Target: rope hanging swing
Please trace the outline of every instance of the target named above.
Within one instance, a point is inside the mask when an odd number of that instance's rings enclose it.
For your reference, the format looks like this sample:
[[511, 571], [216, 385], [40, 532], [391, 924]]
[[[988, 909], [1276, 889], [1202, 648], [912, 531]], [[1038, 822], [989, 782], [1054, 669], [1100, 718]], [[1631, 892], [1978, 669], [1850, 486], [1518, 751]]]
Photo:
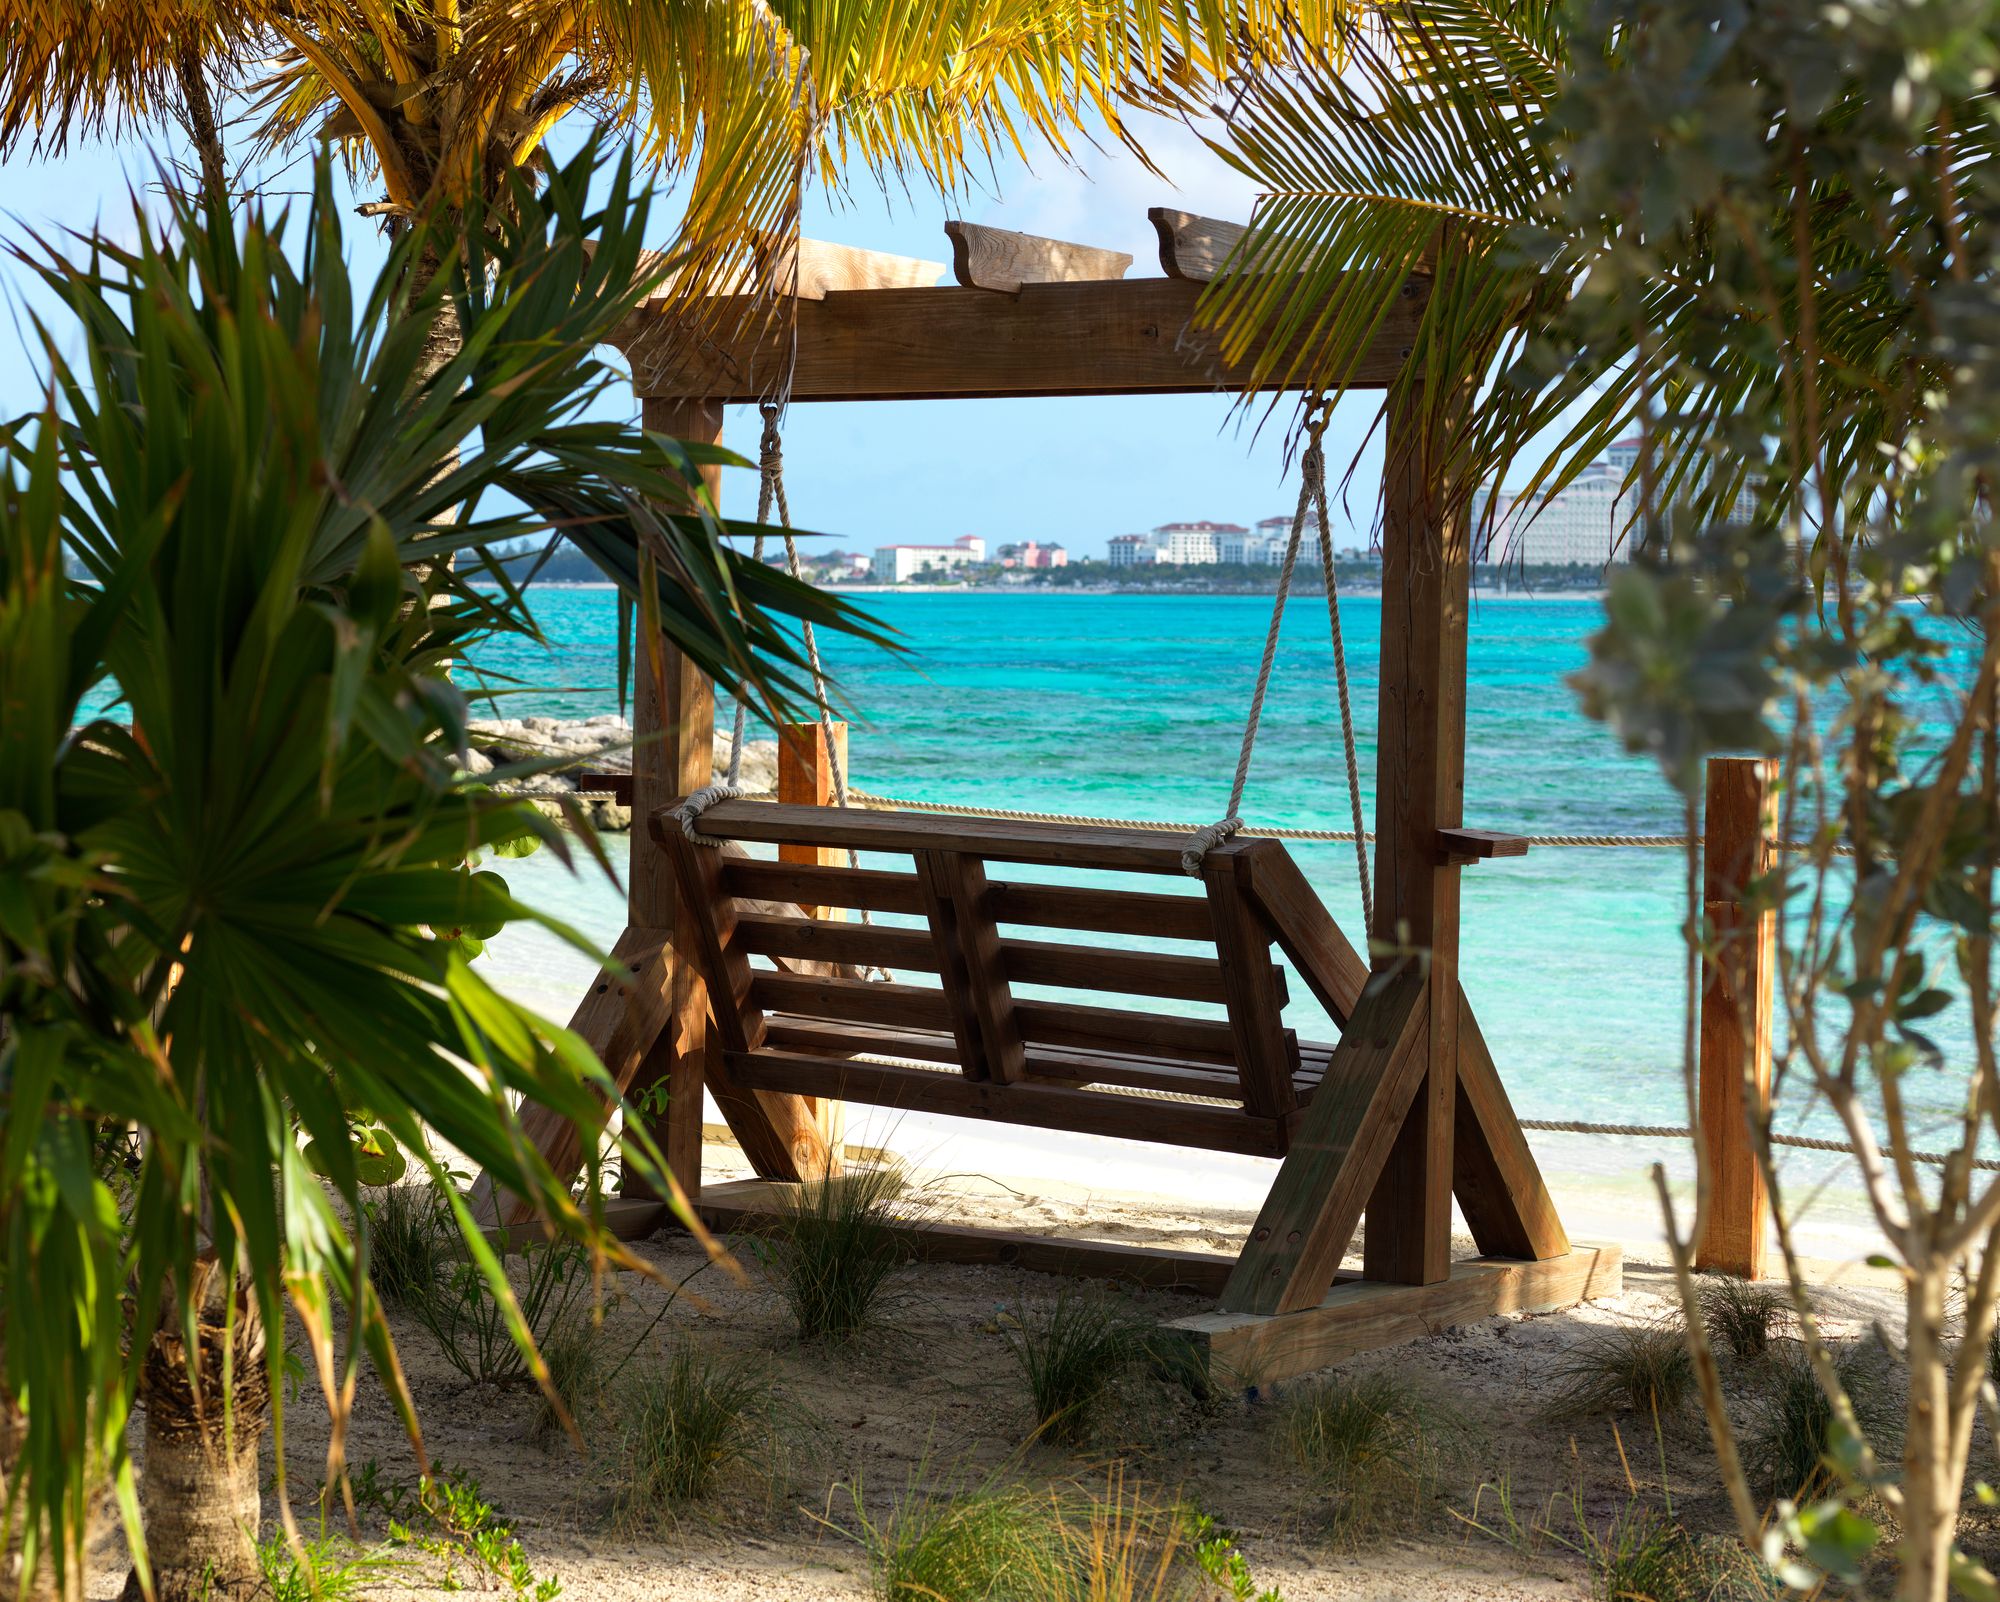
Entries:
[[[1184, 872], [1199, 877], [1207, 850], [1244, 829], [1240, 813], [1276, 657], [1283, 619], [1309, 513], [1315, 518], [1333, 654], [1359, 887], [1366, 928], [1373, 925], [1372, 897], [1357, 748], [1327, 502], [1323, 438], [1331, 413], [1323, 396], [1307, 402], [1305, 444], [1300, 463], [1301, 482], [1225, 815], [1193, 833], [1181, 855]], [[768, 524], [774, 507], [785, 544], [788, 573], [803, 578], [783, 480], [782, 444], [776, 403], [761, 405], [759, 525]], [[699, 816], [710, 804], [741, 796], [740, 777], [748, 708], [737, 701], [726, 780], [691, 794], [673, 814], [689, 838], [701, 844], [717, 844], [697, 831]], [[826, 743], [836, 806], [850, 806], [846, 773], [835, 741], [823, 669], [811, 623], [801, 625], [812, 678], [818, 720]], [[768, 537], [761, 527], [753, 545], [753, 560], [762, 562]], [[848, 850], [849, 866], [858, 867], [858, 853]], [[872, 921], [864, 908], [862, 922]]]
[[1224, 818], [1194, 832], [1182, 854], [1183, 870], [1198, 877], [1206, 851], [1244, 828], [1240, 813], [1275, 660], [1285, 609], [1309, 511], [1315, 518], [1337, 684], [1338, 701], [1364, 928], [1373, 927], [1372, 896], [1357, 749], [1326, 494], [1323, 436], [1330, 419], [1330, 408], [1322, 395], [1306, 402], [1306, 442], [1300, 465], [1300, 496], [1291, 523], [1271, 615]]
[[[760, 485], [757, 518], [759, 529], [753, 541], [752, 561], [763, 562], [767, 543], [766, 527], [775, 506], [784, 542], [788, 575], [802, 582], [803, 570], [793, 530], [783, 478], [782, 441], [777, 403], [766, 401], [759, 406], [763, 424], [759, 452]], [[688, 797], [672, 814], [690, 840], [706, 845], [721, 844], [697, 831], [698, 818], [709, 805], [743, 795], [740, 783], [748, 707], [740, 697], [735, 706], [728, 766], [724, 783], [707, 786]], [[811, 674], [817, 721], [825, 744], [836, 805], [844, 810], [850, 803], [843, 754], [836, 740], [823, 668], [812, 623], [802, 620], [802, 635]], [[882, 982], [894, 980], [890, 971], [876, 964], [863, 969], [863, 977]], [[851, 847], [847, 853], [849, 868], [859, 868], [859, 854]], [[859, 913], [862, 924], [873, 924], [869, 909], [863, 908]]]

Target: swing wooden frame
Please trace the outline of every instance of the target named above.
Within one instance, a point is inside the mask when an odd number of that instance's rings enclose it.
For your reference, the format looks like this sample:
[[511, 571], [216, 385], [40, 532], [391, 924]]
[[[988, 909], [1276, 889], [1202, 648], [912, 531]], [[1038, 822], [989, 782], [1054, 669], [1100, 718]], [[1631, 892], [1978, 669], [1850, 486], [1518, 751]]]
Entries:
[[[711, 782], [713, 687], [669, 646], [664, 677], [637, 674], [629, 925], [601, 976], [572, 1019], [626, 1093], [663, 1087], [667, 1111], [653, 1126], [676, 1177], [714, 1227], [744, 1227], [772, 1211], [771, 1187], [831, 1171], [839, 1159], [828, 1104], [861, 1081], [855, 1058], [883, 1055], [865, 1020], [850, 1019], [851, 1045], [821, 1038], [806, 1052], [771, 1050], [757, 1034], [770, 994], [802, 992], [752, 976], [746, 957], [757, 942], [829, 964], [911, 949], [912, 932], [763, 917], [745, 942], [734, 898], [760, 892], [806, 908], [857, 904], [844, 848], [903, 851], [916, 870], [887, 894], [904, 910], [917, 885], [943, 986], [927, 1013], [960, 1073], [870, 1077], [873, 1100], [924, 1089], [934, 1107], [1029, 1124], [1087, 1118], [1097, 1131], [1280, 1155], [1277, 1177], [1239, 1258], [933, 1227], [911, 1242], [925, 1256], [1100, 1274], [1216, 1292], [1219, 1309], [1172, 1326], [1221, 1365], [1270, 1380], [1495, 1312], [1555, 1308], [1620, 1291], [1619, 1249], [1568, 1241], [1458, 980], [1459, 878], [1464, 865], [1521, 850], [1512, 836], [1463, 827], [1464, 729], [1470, 536], [1463, 513], [1447, 515], [1420, 406], [1391, 412], [1386, 443], [1372, 966], [1353, 950], [1277, 842], [1239, 836], [1211, 850], [1202, 881], [1218, 957], [1202, 977], [1226, 997], [1243, 1105], [1162, 1113], [1162, 1103], [1063, 1086], [1018, 1055], [1019, 1009], [985, 1018], [1024, 942], [1002, 934], [987, 863], [1051, 861], [1178, 871], [1176, 835], [728, 801], [702, 814], [702, 833], [781, 844], [790, 878], [688, 840], [668, 809]], [[657, 311], [643, 308], [624, 338], [648, 427], [683, 439], [720, 440], [723, 404], [761, 399], [787, 375], [790, 401], [1199, 392], [1241, 386], [1246, 374], [1195, 321], [1200, 291], [1241, 229], [1156, 210], [1164, 279], [1124, 279], [1121, 254], [952, 223], [954, 286], [924, 287], [944, 266], [802, 241], [788, 330], [725, 304], [698, 350], [662, 338]], [[1279, 944], [1342, 1031], [1322, 1060], [1285, 1041], [1269, 954]], [[1414, 276], [1355, 374], [1355, 387], [1387, 387], [1408, 360], [1428, 281]], [[760, 1180], [703, 1189], [700, 1178], [703, 1085], [713, 1093]], [[559, 1169], [578, 1166], [573, 1134], [531, 1116], [529, 1129]], [[1482, 1255], [1451, 1259], [1454, 1196]], [[1340, 1265], [1365, 1214], [1359, 1274]]]

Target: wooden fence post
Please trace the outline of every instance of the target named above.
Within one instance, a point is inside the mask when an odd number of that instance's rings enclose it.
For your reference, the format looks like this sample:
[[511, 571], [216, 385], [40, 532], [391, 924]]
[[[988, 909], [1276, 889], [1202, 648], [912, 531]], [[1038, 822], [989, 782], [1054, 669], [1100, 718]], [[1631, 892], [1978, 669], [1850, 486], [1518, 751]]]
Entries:
[[1710, 1202], [1705, 1228], [1697, 1246], [1696, 1266], [1754, 1279], [1762, 1275], [1765, 1254], [1767, 1197], [1751, 1145], [1750, 1113], [1768, 1111], [1772, 1047], [1775, 911], [1745, 908], [1744, 885], [1768, 871], [1775, 828], [1776, 761], [1762, 758], [1711, 758], [1707, 765], [1703, 860], [1705, 914], [1718, 946], [1705, 965], [1700, 1022], [1699, 1099], [1702, 1138], [1710, 1170]]
[[[829, 748], [827, 727], [816, 721], [782, 725], [778, 731], [778, 798], [781, 803], [826, 806], [836, 801], [835, 771], [848, 774], [848, 724], [829, 720], [833, 743]], [[825, 1098], [809, 1097], [808, 1102], [825, 1143], [830, 1176], [840, 1171], [844, 1146], [845, 1103]], [[780, 860], [808, 865], [846, 866], [848, 853], [843, 849], [782, 844], [779, 848]], [[845, 908], [801, 906], [806, 915], [823, 920], [845, 920]]]

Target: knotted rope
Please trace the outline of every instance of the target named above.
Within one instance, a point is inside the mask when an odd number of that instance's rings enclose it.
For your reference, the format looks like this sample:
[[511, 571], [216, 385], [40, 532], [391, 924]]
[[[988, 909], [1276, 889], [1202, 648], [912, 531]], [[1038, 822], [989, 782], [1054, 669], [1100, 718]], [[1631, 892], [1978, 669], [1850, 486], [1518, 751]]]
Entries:
[[680, 826], [685, 837], [693, 843], [711, 848], [720, 848], [726, 841], [698, 832], [697, 823], [707, 809], [720, 802], [739, 798], [744, 793], [732, 782], [706, 786], [690, 794], [671, 810], [670, 815]]
[[1324, 435], [1331, 411], [1323, 403], [1308, 417], [1306, 445], [1300, 461], [1301, 486], [1284, 553], [1272, 611], [1224, 818], [1193, 833], [1181, 855], [1184, 872], [1198, 877], [1206, 851], [1243, 828], [1240, 813], [1280, 637], [1283, 617], [1309, 511], [1315, 516], [1336, 673], [1342, 734], [1360, 891], [1366, 929], [1373, 926], [1372, 899], [1358, 763], [1325, 485]]

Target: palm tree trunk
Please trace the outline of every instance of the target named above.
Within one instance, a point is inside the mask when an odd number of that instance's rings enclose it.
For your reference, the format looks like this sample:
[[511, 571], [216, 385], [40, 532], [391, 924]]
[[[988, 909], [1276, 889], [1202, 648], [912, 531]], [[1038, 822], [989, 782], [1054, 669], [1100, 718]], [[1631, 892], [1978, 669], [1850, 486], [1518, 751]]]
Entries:
[[182, 121], [188, 133], [200, 166], [203, 194], [220, 202], [226, 202], [228, 185], [224, 150], [199, 52], [191, 46], [182, 51], [176, 60], [176, 76], [182, 100]]
[[[165, 1320], [149, 1344], [140, 1381], [145, 1417], [145, 1455], [140, 1487], [145, 1537], [158, 1602], [200, 1602], [250, 1596], [263, 1587], [256, 1543], [261, 1517], [259, 1447], [268, 1422], [269, 1394], [264, 1331], [254, 1298], [239, 1289], [232, 1332], [220, 1302], [222, 1275], [209, 1263], [196, 1268], [205, 1280], [193, 1382], [187, 1350], [178, 1324]], [[124, 1587], [125, 1602], [135, 1602], [143, 1595], [135, 1570]], [[234, 1348], [225, 1383], [225, 1358], [233, 1338]]]

